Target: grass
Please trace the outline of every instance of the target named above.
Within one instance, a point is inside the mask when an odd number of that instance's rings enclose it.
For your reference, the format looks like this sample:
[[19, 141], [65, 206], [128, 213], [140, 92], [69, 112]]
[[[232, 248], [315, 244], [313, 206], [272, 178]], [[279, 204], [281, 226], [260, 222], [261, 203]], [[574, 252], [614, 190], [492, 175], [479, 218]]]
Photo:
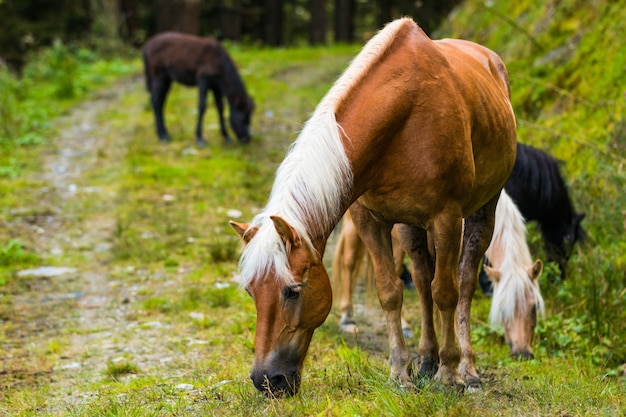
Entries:
[[[577, 208], [588, 212], [585, 226], [590, 235], [590, 245], [578, 248], [570, 263], [570, 278], [565, 282], [549, 282], [556, 266], [548, 265], [541, 282], [548, 309], [547, 317], [539, 322], [534, 361], [520, 362], [510, 359], [501, 331], [487, 326], [489, 300], [478, 294], [473, 302], [473, 341], [484, 382], [482, 393], [454, 392], [425, 381], [418, 391], [405, 392], [389, 382], [386, 343], [378, 343], [371, 335], [345, 336], [338, 330], [336, 309], [315, 335], [305, 364], [302, 391], [292, 399], [267, 399], [255, 390], [248, 378], [253, 358], [255, 310], [251, 299], [231, 281], [237, 270], [239, 241], [226, 222], [231, 218], [248, 221], [265, 204], [275, 171], [298, 130], [324, 94], [358, 50], [358, 46], [259, 50], [237, 45], [228, 45], [257, 104], [251, 146], [222, 145], [214, 107], [210, 105], [205, 117], [206, 149], [194, 146], [196, 91], [175, 85], [165, 111], [173, 142], [163, 147], [156, 137], [138, 60], [118, 65], [128, 77], [111, 90], [80, 93], [47, 113], [51, 114], [31, 134], [51, 139], [26, 143], [2, 142], [12, 155], [1, 155], [0, 186], [0, 345], [0, 415], [23, 416], [319, 415], [434, 416], [512, 415], [621, 416], [626, 408], [624, 329], [625, 276], [622, 220], [624, 169], [617, 161], [624, 158], [619, 122], [624, 104], [619, 95], [626, 89], [615, 68], [602, 71], [585, 65], [584, 57], [597, 59], [592, 39], [585, 38], [577, 55], [553, 73], [532, 64], [571, 37], [592, 15], [573, 17], [580, 4], [572, 0], [555, 12], [563, 15], [540, 29], [541, 15], [550, 11], [550, 3], [496, 3], [487, 11], [482, 2], [469, 1], [455, 14], [455, 29], [443, 27], [444, 34], [479, 40], [504, 54], [512, 75], [521, 138], [566, 160], [564, 167]], [[70, 161], [83, 171], [71, 180], [78, 191], [65, 195], [68, 183], [58, 189], [49, 181], [49, 161], [64, 147], [63, 131], [96, 139]], [[53, 278], [17, 277], [16, 271], [45, 263], [79, 268], [79, 274]], [[613, 9], [596, 17], [609, 38], [623, 29], [623, 12]], [[405, 292], [406, 312], [418, 336], [418, 301], [414, 292]], [[493, 16], [518, 16], [517, 23], [530, 30], [542, 48], [533, 47], [526, 34], [513, 32], [509, 23]], [[81, 98], [98, 111], [57, 118]], [[534, 256], [543, 257], [538, 234], [531, 226], [530, 235]], [[606, 51], [621, 66], [617, 48]], [[74, 129], [84, 123], [93, 126], [87, 133]], [[598, 91], [588, 88], [592, 73]], [[92, 79], [107, 66], [99, 63]], [[417, 339], [408, 342], [415, 351]]]

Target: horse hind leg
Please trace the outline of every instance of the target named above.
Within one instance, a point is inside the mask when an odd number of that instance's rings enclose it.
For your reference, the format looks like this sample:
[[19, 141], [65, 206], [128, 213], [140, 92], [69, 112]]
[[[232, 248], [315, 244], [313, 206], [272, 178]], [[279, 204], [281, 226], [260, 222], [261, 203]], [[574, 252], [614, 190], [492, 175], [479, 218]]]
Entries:
[[438, 369], [439, 356], [438, 352], [439, 348], [433, 320], [433, 302], [431, 286], [434, 275], [434, 262], [428, 248], [428, 239], [426, 230], [412, 226], [400, 224], [395, 226], [399, 243], [411, 261], [412, 267], [412, 278], [420, 298], [421, 314], [421, 330], [418, 348], [418, 373], [420, 377], [433, 377]]
[[441, 214], [434, 219], [432, 230], [433, 243], [435, 248], [435, 269], [434, 278], [431, 285], [433, 299], [438, 309], [441, 320], [441, 343], [439, 351], [439, 367], [434, 379], [445, 385], [464, 385], [457, 370], [460, 360], [461, 352], [456, 333], [456, 311], [459, 298], [458, 273], [458, 263], [460, 258], [463, 229], [463, 220], [459, 213], [449, 212]]
[[480, 388], [480, 378], [475, 365], [475, 354], [471, 344], [470, 321], [471, 302], [478, 284], [478, 273], [480, 262], [491, 241], [495, 220], [495, 208], [499, 197], [499, 193], [484, 206], [465, 220], [462, 254], [459, 263], [459, 298], [457, 322], [457, 332], [461, 350], [461, 358], [458, 369], [460, 376], [465, 383], [467, 388], [471, 390]]

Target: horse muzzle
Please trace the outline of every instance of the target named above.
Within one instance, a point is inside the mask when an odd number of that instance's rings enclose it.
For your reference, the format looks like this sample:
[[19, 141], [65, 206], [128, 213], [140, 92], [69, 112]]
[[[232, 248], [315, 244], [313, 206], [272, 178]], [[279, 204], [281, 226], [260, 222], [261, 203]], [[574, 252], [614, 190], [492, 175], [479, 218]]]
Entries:
[[286, 373], [275, 373], [265, 370], [253, 370], [250, 377], [255, 387], [258, 391], [262, 392], [268, 397], [278, 397], [295, 395], [299, 390], [301, 379], [300, 372], [297, 370]]

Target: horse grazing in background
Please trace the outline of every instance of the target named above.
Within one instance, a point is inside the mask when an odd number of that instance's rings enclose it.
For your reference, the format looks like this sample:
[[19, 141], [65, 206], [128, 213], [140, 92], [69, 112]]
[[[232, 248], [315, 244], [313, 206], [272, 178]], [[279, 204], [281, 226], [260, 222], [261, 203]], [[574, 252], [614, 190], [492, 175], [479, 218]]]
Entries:
[[483, 266], [494, 286], [490, 315], [491, 324], [502, 324], [505, 332], [505, 339], [510, 348], [510, 356], [520, 358], [534, 358], [531, 346], [537, 321], [537, 315], [544, 315], [544, 304], [538, 281], [543, 265], [539, 259], [533, 263], [527, 243], [524, 218], [507, 193], [503, 190], [496, 208], [496, 222], [492, 240], [485, 254], [490, 261], [491, 266]]
[[143, 49], [143, 59], [147, 88], [150, 93], [152, 105], [155, 116], [158, 137], [163, 142], [169, 142], [170, 137], [166, 128], [163, 113], [163, 109], [167, 94], [173, 81], [188, 86], [198, 86], [199, 92], [198, 116], [195, 135], [198, 146], [206, 146], [202, 131], [203, 118], [206, 107], [206, 97], [209, 90], [213, 92], [218, 113], [221, 133], [226, 142], [231, 142], [224, 122], [223, 111], [223, 95], [227, 98], [230, 109], [230, 124], [240, 142], [246, 144], [250, 142], [250, 126], [254, 103], [247, 93], [244, 84], [232, 59], [219, 41], [212, 38], [204, 38], [176, 32], [165, 32], [156, 35], [147, 41]]
[[[404, 340], [401, 323], [402, 285], [396, 275], [390, 235], [394, 223], [402, 223], [397, 232], [401, 245], [410, 258], [423, 312], [419, 350], [421, 375], [431, 375], [442, 384], [480, 384], [470, 337], [470, 305], [477, 283], [477, 270], [493, 233], [496, 203], [515, 160], [516, 126], [510, 100], [507, 70], [497, 54], [475, 43], [459, 40], [432, 41], [409, 17], [393, 21], [370, 40], [321, 101], [279, 167], [267, 206], [249, 224], [230, 222], [244, 243], [240, 265], [239, 281], [255, 301], [257, 319], [252, 380], [256, 388], [268, 395], [295, 394], [300, 388], [303, 363], [314, 332], [326, 319], [332, 306], [332, 288], [322, 260], [328, 238], [347, 209], [373, 261], [378, 296], [386, 318], [389, 341], [391, 377], [403, 386], [412, 386], [412, 356]], [[441, 344], [436, 336], [433, 315], [434, 304], [440, 313]]]
[[[537, 321], [537, 313], [544, 314], [544, 304], [539, 287], [538, 279], [542, 269], [542, 261], [532, 262], [526, 238], [526, 230], [523, 217], [508, 195], [503, 191], [500, 196], [496, 209], [494, 235], [486, 253], [491, 262], [491, 266], [485, 266], [489, 278], [494, 282], [495, 290], [491, 306], [490, 318], [492, 324], [502, 324], [505, 331], [505, 338], [510, 348], [510, 356], [520, 358], [533, 358], [531, 346]], [[353, 313], [353, 294], [358, 274], [362, 270], [370, 270], [371, 261], [357, 232], [348, 211], [343, 219], [332, 264], [332, 279], [335, 298], [339, 300], [341, 330], [350, 333], [358, 332]], [[392, 242], [397, 275], [399, 273], [404, 254], [396, 238]], [[397, 227], [392, 230], [392, 236], [397, 236]], [[403, 329], [408, 328], [407, 324], [403, 322]]]
[[585, 240], [585, 231], [580, 224], [586, 213], [576, 213], [572, 204], [565, 181], [560, 172], [560, 162], [551, 156], [534, 147], [518, 143], [516, 160], [510, 177], [505, 186], [506, 190], [527, 221], [537, 221], [541, 231], [547, 256], [549, 261], [554, 261], [559, 265], [562, 277], [566, 276], [566, 266], [576, 242]]

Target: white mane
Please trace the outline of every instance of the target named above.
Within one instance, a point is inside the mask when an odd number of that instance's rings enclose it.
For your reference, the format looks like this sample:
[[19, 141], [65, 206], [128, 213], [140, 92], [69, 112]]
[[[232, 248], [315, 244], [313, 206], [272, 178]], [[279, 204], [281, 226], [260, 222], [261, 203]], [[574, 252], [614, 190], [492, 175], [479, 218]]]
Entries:
[[341, 140], [341, 133], [345, 133], [336, 121], [335, 112], [339, 102], [358, 81], [362, 73], [374, 63], [385, 51], [403, 24], [409, 23], [415, 25], [410, 19], [399, 19], [389, 24], [370, 40], [318, 105], [296, 140], [290, 148], [286, 157], [278, 169], [267, 206], [253, 220], [251, 225], [259, 228], [254, 238], [245, 246], [239, 263], [240, 275], [238, 281], [243, 287], [256, 277], [272, 272], [280, 279], [288, 283], [293, 282], [288, 263], [286, 250], [275, 230], [273, 223], [269, 217], [275, 215], [283, 217], [301, 236], [312, 249], [311, 237], [321, 235], [338, 222], [342, 214], [341, 210], [352, 190], [353, 178], [352, 169]]
[[523, 304], [529, 289], [534, 295], [538, 311], [542, 316], [544, 312], [544, 303], [538, 285], [533, 285], [527, 274], [527, 269], [533, 264], [526, 238], [526, 231], [524, 218], [507, 193], [503, 189], [496, 208], [495, 225], [492, 241], [485, 254], [490, 259], [490, 255], [497, 250], [503, 254], [502, 264], [493, 267], [501, 272], [501, 277], [498, 283], [494, 283], [494, 289], [490, 314], [490, 320], [491, 324], [506, 323], [513, 319], [516, 309]]

